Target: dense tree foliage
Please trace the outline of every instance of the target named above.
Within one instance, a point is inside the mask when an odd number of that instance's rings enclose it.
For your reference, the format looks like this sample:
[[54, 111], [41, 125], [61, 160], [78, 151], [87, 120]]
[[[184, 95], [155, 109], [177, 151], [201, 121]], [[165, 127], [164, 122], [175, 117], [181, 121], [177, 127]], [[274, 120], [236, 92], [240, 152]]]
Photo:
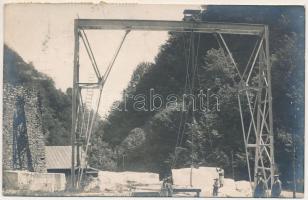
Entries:
[[[227, 176], [231, 176], [232, 168], [235, 172], [235, 179], [248, 179], [247, 168], [237, 98], [238, 85], [236, 81], [237, 77], [229, 57], [225, 55], [217, 42], [215, 36], [208, 34], [195, 34], [193, 39], [191, 33], [169, 33], [169, 39], [161, 48], [153, 63], [140, 63], [133, 74], [127, 88], [123, 92], [123, 99], [114, 103], [115, 108], [109, 114], [106, 119], [97, 121], [92, 140], [92, 146], [90, 150], [90, 165], [97, 168], [107, 170], [133, 170], [158, 172], [162, 175], [169, 173], [171, 168], [186, 167], [192, 164], [196, 166], [220, 166], [224, 168]], [[304, 19], [304, 7], [276, 6], [209, 6], [202, 14], [203, 21], [265, 24], [269, 25], [270, 35], [270, 53], [272, 69], [272, 80], [275, 158], [284, 186], [289, 186], [292, 180], [293, 143], [296, 148], [296, 171], [298, 183], [303, 187], [304, 151]], [[54, 145], [69, 144], [70, 117], [70, 90], [65, 94], [55, 88], [51, 79], [35, 70], [31, 64], [24, 63], [20, 57], [6, 46], [4, 53], [4, 82], [32, 87], [37, 87], [41, 94], [43, 102], [43, 119], [46, 132], [47, 144]], [[253, 36], [242, 36], [226, 35], [225, 39], [241, 71], [243, 71], [256, 40]], [[200, 110], [192, 112], [193, 105], [185, 98], [179, 98], [177, 102], [171, 102], [156, 100], [152, 105], [149, 101], [150, 92], [160, 96], [163, 100], [181, 97], [185, 94], [198, 94], [201, 90], [210, 92], [219, 96], [219, 104], [213, 97], [208, 104], [206, 112]], [[192, 61], [189, 48], [194, 40], [197, 57]], [[191, 67], [191, 62], [195, 63], [195, 67]], [[152, 109], [160, 105], [161, 109]], [[202, 103], [197, 99], [196, 104]], [[304, 188], [298, 187], [299, 191]]]
[[22, 58], [15, 52], [7, 46], [5, 44], [4, 49], [4, 68], [3, 70], [4, 84], [21, 85], [26, 88], [34, 88], [38, 90], [41, 101], [42, 117], [44, 133], [47, 145], [69, 145], [70, 143], [71, 112], [71, 91], [72, 90], [68, 89], [66, 94], [60, 90], [56, 89], [53, 80], [49, 77], [44, 74], [39, 72], [34, 68], [32, 64], [24, 62]]
[[[234, 166], [236, 179], [247, 178], [247, 172], [237, 99], [237, 86], [234, 81], [236, 77], [234, 70], [231, 66], [229, 58], [223, 54], [214, 36], [205, 34], [201, 35], [196, 34], [194, 40], [198, 50], [198, 57], [195, 61], [196, 69], [186, 67], [191, 65], [189, 48], [191, 35], [187, 33], [170, 33], [168, 41], [162, 47], [154, 63], [141, 63], [136, 70], [127, 89], [123, 92], [123, 100], [117, 103], [121, 109], [113, 110], [108, 117], [102, 129], [104, 136], [102, 140], [108, 143], [114, 148], [120, 148], [124, 139], [129, 135], [131, 130], [141, 127], [146, 136], [144, 145], [140, 145], [140, 152], [126, 153], [127, 166], [131, 169], [135, 165], [135, 169], [141, 170], [140, 165], [148, 170], [166, 173], [170, 167], [180, 167], [189, 166], [192, 162], [196, 165], [221, 166], [226, 169], [227, 176], [231, 174], [232, 165]], [[304, 126], [304, 11], [302, 7], [226, 6], [209, 6], [202, 16], [203, 21], [265, 24], [269, 25], [270, 33], [270, 52], [272, 69], [273, 112], [274, 116], [275, 151], [276, 162], [285, 186], [292, 180], [292, 168], [290, 164], [293, 158], [292, 153], [292, 135], [296, 135], [295, 140], [297, 163], [296, 171], [299, 182], [303, 180]], [[191, 111], [182, 112], [177, 109], [165, 108], [167, 102], [163, 102], [162, 110], [151, 111], [149, 107], [144, 111], [137, 111], [133, 108], [135, 101], [140, 99], [125, 98], [124, 96], [143, 94], [145, 99], [148, 100], [150, 89], [154, 89], [155, 93], [160, 94], [165, 100], [170, 93], [180, 96], [187, 92], [197, 94], [201, 89], [205, 90], [209, 89], [220, 96], [220, 104], [218, 109], [215, 102], [210, 103], [210, 112], [196, 112], [193, 121]], [[225, 38], [241, 71], [243, 70], [256, 41], [254, 37], [227, 35]], [[192, 84], [187, 83], [195, 74], [194, 86], [191, 91]], [[184, 125], [180, 120], [187, 118]], [[157, 106], [162, 102], [155, 102]]]

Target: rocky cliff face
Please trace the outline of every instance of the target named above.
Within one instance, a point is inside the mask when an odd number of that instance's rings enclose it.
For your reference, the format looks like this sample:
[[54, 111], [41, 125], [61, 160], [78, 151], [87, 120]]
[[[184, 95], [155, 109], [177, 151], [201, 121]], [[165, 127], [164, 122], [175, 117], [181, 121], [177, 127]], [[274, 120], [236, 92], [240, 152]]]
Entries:
[[20, 170], [25, 170], [37, 172], [46, 172], [45, 147], [41, 113], [40, 108], [40, 102], [38, 92], [34, 90], [26, 89], [20, 86], [13, 86], [5, 83], [3, 90], [3, 169]]

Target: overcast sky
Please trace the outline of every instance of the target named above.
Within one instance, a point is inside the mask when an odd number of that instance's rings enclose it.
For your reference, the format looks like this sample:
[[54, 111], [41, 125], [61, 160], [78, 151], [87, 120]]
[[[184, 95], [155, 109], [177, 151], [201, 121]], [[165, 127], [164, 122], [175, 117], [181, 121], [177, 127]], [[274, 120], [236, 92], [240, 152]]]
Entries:
[[[48, 74], [54, 81], [57, 87], [64, 91], [69, 87], [72, 87], [74, 42], [73, 37], [73, 19], [78, 18], [122, 19], [141, 19], [164, 20], [181, 20], [183, 16], [183, 10], [189, 8], [200, 8], [196, 5], [136, 5], [120, 4], [115, 5], [109, 4], [10, 4], [5, 6], [4, 11], [4, 42], [15, 51], [27, 62], [32, 62], [36, 69], [41, 72]], [[105, 115], [114, 101], [120, 99], [122, 90], [126, 87], [134, 70], [138, 63], [145, 61], [152, 62], [159, 50], [159, 47], [167, 40], [167, 32], [149, 32], [139, 31], [129, 33], [107, 82], [104, 89], [103, 98], [103, 102], [100, 107], [100, 113]], [[87, 34], [90, 42], [100, 70], [102, 74], [109, 63], [124, 34], [124, 31], [88, 31]], [[80, 62], [81, 64], [81, 78], [86, 81], [90, 79], [93, 74], [91, 65], [81, 44]]]

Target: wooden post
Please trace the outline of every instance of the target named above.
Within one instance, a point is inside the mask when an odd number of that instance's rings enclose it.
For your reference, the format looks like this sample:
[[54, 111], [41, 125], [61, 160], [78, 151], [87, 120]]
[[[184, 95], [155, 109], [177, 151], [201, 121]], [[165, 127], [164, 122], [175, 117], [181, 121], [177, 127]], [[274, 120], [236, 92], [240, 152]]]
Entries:
[[74, 60], [73, 79], [72, 102], [72, 118], [71, 137], [71, 150], [72, 154], [71, 161], [71, 189], [74, 190], [75, 188], [75, 146], [76, 138], [75, 129], [77, 116], [77, 95], [78, 85], [77, 85], [79, 77], [79, 42], [78, 23], [78, 19], [74, 19], [74, 41], [75, 39], [74, 46]]
[[[194, 103], [193, 101], [192, 114], [192, 122], [191, 139], [191, 162], [190, 179], [190, 185], [192, 188], [192, 179], [193, 163], [194, 143], [194, 137], [193, 135], [195, 130], [195, 126], [194, 109]], [[195, 57], [194, 36], [194, 32], [192, 29], [191, 35], [192, 33], [191, 40], [191, 49], [192, 59], [191, 63], [192, 67], [192, 75], [191, 90], [190, 92], [192, 96], [193, 92], [194, 85], [195, 61]]]
[[292, 146], [293, 150], [292, 152], [293, 156], [292, 163], [293, 167], [292, 165], [293, 171], [293, 198], [296, 198], [296, 192], [297, 188], [296, 183], [296, 147], [295, 143], [296, 145], [295, 136], [295, 129], [292, 134], [292, 144], [293, 142]]
[[233, 179], [235, 182], [235, 178], [234, 165], [233, 154], [233, 150], [231, 150], [231, 158], [232, 172]]

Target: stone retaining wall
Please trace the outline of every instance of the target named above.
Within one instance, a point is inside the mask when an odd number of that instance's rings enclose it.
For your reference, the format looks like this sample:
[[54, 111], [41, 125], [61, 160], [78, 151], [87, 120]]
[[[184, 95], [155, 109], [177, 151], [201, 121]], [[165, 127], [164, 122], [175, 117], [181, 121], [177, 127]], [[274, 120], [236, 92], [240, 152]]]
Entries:
[[[15, 169], [20, 170], [25, 170], [39, 172], [47, 172], [46, 166], [45, 151], [44, 137], [42, 123], [42, 118], [40, 110], [40, 105], [38, 91], [26, 89], [20, 86], [12, 86], [5, 83], [3, 90], [3, 170], [11, 170]], [[17, 142], [19, 136], [16, 136], [16, 119], [19, 112], [22, 112], [24, 117], [19, 117], [18, 119], [23, 121], [23, 125], [17, 128], [18, 130], [22, 129], [24, 133], [22, 138]], [[23, 145], [26, 151], [25, 155], [16, 158], [16, 150], [19, 145]], [[19, 100], [22, 100], [23, 104], [18, 104]], [[15, 152], [15, 158], [13, 157]]]

